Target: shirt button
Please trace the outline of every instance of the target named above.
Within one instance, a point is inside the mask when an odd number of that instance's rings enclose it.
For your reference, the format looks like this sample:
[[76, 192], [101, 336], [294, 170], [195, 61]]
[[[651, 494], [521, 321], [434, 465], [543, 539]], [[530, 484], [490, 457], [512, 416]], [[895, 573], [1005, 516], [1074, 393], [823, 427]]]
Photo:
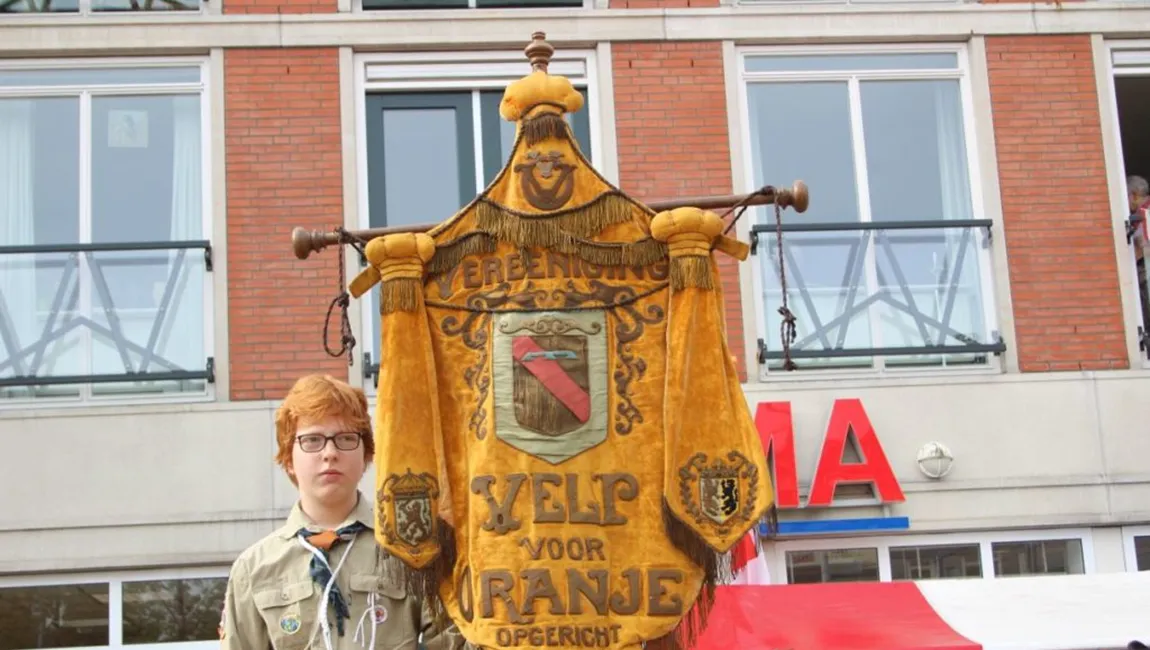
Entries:
[[287, 592], [283, 591], [282, 593], [281, 591], [281, 596], [282, 600], [287, 601], [289, 597]]

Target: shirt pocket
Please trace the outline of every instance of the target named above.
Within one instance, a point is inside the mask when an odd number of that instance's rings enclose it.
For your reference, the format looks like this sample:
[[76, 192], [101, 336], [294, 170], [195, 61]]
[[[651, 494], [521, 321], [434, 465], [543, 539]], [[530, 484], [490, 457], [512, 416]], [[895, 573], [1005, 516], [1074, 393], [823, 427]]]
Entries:
[[254, 595], [255, 604], [260, 613], [275, 650], [302, 650], [307, 647], [316, 621], [316, 603], [312, 597], [316, 594], [315, 584], [310, 580], [281, 585], [277, 587], [258, 591]]
[[[372, 625], [375, 625], [375, 648], [380, 649], [415, 650], [419, 625], [419, 620], [412, 620], [407, 605], [404, 585], [380, 581], [379, 576], [368, 574], [354, 574], [350, 577], [351, 601], [349, 608], [352, 614], [353, 625], [358, 625], [362, 620], [364, 643], [370, 648]], [[374, 609], [371, 601], [374, 593]]]

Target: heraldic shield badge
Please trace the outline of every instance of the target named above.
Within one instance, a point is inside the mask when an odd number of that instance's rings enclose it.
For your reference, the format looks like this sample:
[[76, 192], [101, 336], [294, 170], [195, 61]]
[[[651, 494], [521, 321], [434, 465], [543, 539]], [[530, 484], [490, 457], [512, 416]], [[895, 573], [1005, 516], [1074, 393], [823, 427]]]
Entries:
[[493, 335], [493, 376], [496, 438], [528, 454], [558, 464], [604, 441], [607, 434], [607, 329], [603, 311], [576, 312], [524, 312], [500, 314]]
[[437, 483], [430, 474], [424, 473], [417, 475], [408, 470], [405, 474], [389, 477], [384, 483], [377, 497], [381, 506], [390, 510], [390, 519], [395, 525], [387, 528], [385, 533], [391, 543], [400, 543], [416, 550], [435, 535], [436, 520], [433, 514], [433, 501], [438, 495]]

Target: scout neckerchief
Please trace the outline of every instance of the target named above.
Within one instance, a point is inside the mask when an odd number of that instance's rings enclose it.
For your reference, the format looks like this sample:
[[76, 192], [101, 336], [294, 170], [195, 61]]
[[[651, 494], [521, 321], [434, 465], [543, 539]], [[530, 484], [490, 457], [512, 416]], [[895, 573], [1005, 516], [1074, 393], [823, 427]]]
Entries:
[[[351, 618], [348, 606], [335, 580], [335, 575], [352, 549], [348, 547], [333, 573], [328, 558], [328, 553], [332, 547], [340, 541], [353, 542], [357, 533], [368, 528], [362, 523], [358, 521], [334, 531], [330, 530], [315, 532], [302, 528], [295, 533], [301, 544], [312, 553], [309, 572], [313, 580], [327, 595], [326, 599], [321, 595], [321, 612], [325, 609], [324, 601], [335, 609], [338, 634], [344, 636], [344, 618]], [[323, 625], [325, 638], [331, 634], [327, 625]], [[327, 617], [321, 613], [320, 622], [326, 623]]]

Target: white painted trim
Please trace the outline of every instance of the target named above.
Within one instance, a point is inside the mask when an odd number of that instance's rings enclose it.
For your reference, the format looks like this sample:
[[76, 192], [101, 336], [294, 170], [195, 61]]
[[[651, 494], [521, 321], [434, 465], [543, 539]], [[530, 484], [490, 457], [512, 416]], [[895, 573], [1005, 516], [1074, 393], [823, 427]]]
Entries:
[[878, 551], [880, 582], [891, 581], [890, 548], [897, 546], [917, 546], [979, 544], [980, 550], [983, 579], [995, 578], [992, 548], [993, 543], [1044, 541], [1066, 539], [1081, 540], [1084, 572], [1088, 575], [1096, 572], [1092, 530], [1088, 528], [1065, 528], [1000, 531], [992, 531], [981, 533], [962, 532], [929, 534], [900, 534], [881, 536], [844, 536], [820, 538], [784, 539], [766, 544], [769, 549], [770, 575], [779, 577], [777, 582], [784, 585], [787, 579], [786, 562], [786, 552], [795, 552], [865, 548], [874, 548]]
[[592, 162], [606, 179], [617, 187], [620, 183], [619, 176], [618, 145], [615, 118], [615, 97], [612, 48], [611, 43], [605, 42], [597, 44], [595, 54], [596, 65], [592, 68], [593, 78], [589, 83], [589, 88], [592, 84], [600, 92], [588, 94], [599, 107], [591, 112], [592, 140], [600, 145], [593, 153]]
[[[352, 48], [342, 47], [339, 51], [340, 106], [341, 122], [341, 161], [343, 185], [343, 227], [352, 230], [359, 229], [361, 204], [366, 211], [366, 204], [359, 201], [361, 190], [366, 184], [365, 176], [361, 177], [359, 167], [360, 147], [365, 131], [361, 123], [363, 98], [360, 82], [362, 78]], [[364, 341], [357, 337], [357, 345], [352, 357], [352, 362], [347, 370], [349, 384], [366, 388], [363, 369], [362, 352], [370, 347], [370, 341]], [[345, 278], [349, 284], [361, 270], [358, 254], [348, 247], [345, 251]], [[351, 323], [361, 322], [364, 310], [361, 300], [350, 300], [348, 307], [348, 318]], [[333, 248], [328, 253], [336, 257], [336, 252]]]
[[[733, 191], [746, 194], [753, 190], [753, 169], [744, 162], [750, 160], [750, 156], [744, 149], [749, 136], [749, 121], [744, 82], [740, 81], [741, 58], [733, 41], [723, 41], [722, 50], [727, 113], [728, 141], [730, 156]], [[745, 384], [759, 383], [761, 379], [759, 369], [757, 347], [758, 335], [764, 328], [757, 298], [761, 293], [756, 257], [748, 256], [747, 260], [737, 264], [739, 278], [740, 304], [744, 350]], [[749, 242], [754, 213], [753, 209], [736, 224], [734, 234], [740, 241]]]
[[989, 258], [982, 274], [984, 291], [990, 285], [991, 304], [984, 304], [988, 317], [992, 314], [998, 324], [998, 329], [1007, 347], [1002, 358], [992, 358], [993, 367], [1002, 372], [1018, 372], [1019, 366], [1008, 259], [1008, 245], [1005, 234], [992, 107], [984, 36], [971, 38], [965, 63], [969, 66], [968, 92], [965, 96], [971, 111], [968, 138], [968, 156], [977, 157], [977, 194], [972, 194], [973, 206], [992, 221], [991, 231], [992, 241], [989, 251]]
[[213, 47], [353, 47], [359, 49], [454, 49], [459, 46], [523, 48], [533, 31], [542, 30], [560, 50], [604, 41], [733, 40], [741, 44], [760, 43], [833, 42], [968, 41], [972, 35], [1101, 34], [1111, 37], [1135, 37], [1150, 34], [1150, 7], [1144, 3], [1101, 0], [1057, 6], [1052, 3], [958, 4], [907, 3], [834, 5], [798, 2], [773, 5], [675, 9], [627, 9], [581, 8], [370, 11], [329, 14], [265, 14], [131, 15], [80, 16], [6, 15], [0, 31], [0, 55], [43, 56], [82, 51], [156, 52], [205, 51]]
[[[1135, 542], [1135, 537], [1146, 537], [1150, 538], [1150, 525], [1143, 525], [1141, 526], [1127, 526], [1122, 528], [1122, 534], [1123, 552], [1125, 568], [1127, 572], [1138, 572]], [[1149, 566], [1142, 571], [1150, 570]]]
[[[969, 186], [974, 217], [998, 213], [992, 232], [999, 231], [992, 247], [1003, 241], [1000, 209], [989, 210], [983, 188], [984, 181], [997, 193], [997, 164], [987, 167], [979, 135], [993, 143], [993, 127], [981, 128], [977, 108], [990, 115], [989, 90], [985, 75], [972, 80], [971, 49], [964, 43], [912, 43], [904, 44], [802, 45], [733, 47], [727, 67], [728, 82], [738, 86], [734, 94], [738, 110], [728, 110], [730, 121], [737, 115], [740, 124], [730, 128], [732, 164], [740, 191], [750, 191], [755, 182], [751, 147], [745, 146], [751, 133], [747, 84], [773, 82], [789, 83], [826, 80], [846, 81], [850, 98], [850, 116], [860, 221], [871, 222], [868, 173], [865, 158], [865, 141], [859, 93], [859, 80], [914, 79], [953, 79], [959, 83]], [[757, 341], [760, 336], [772, 337], [765, 327], [766, 318], [760, 300], [764, 287], [759, 268], [766, 253], [760, 253], [741, 275], [750, 274], [750, 279], [741, 278], [741, 287], [747, 287], [741, 298], [745, 324], [754, 323], [753, 331], [743, 331], [747, 346], [748, 383], [775, 382], [803, 382], [841, 377], [916, 376], [975, 374], [982, 376], [1000, 373], [1002, 364], [997, 357], [989, 356], [986, 364], [975, 367], [887, 368], [883, 357], [875, 356], [871, 367], [855, 369], [810, 370], [771, 373], [757, 361]], [[766, 56], [851, 55], [878, 54], [954, 53], [955, 67], [917, 70], [888, 69], [746, 72], [748, 58]], [[977, 236], [974, 257], [980, 267], [980, 287], [986, 331], [1002, 330], [1002, 310], [995, 307], [998, 285], [1009, 285], [1004, 251], [992, 259], [991, 253], [982, 249]], [[874, 246], [868, 246], [866, 266], [868, 296], [878, 286]], [[871, 326], [872, 346], [882, 348], [881, 329]], [[868, 309], [871, 324], [881, 322], [877, 303]], [[978, 56], [985, 70], [985, 49], [980, 39]], [[974, 98], [976, 81], [983, 96]], [[817, 201], [818, 188], [812, 188], [813, 200]], [[740, 236], [748, 238], [750, 223]], [[769, 179], [784, 183], [794, 179]]]
[[1107, 43], [1100, 35], [1093, 35], [1091, 39], [1104, 159], [1106, 169], [1112, 229], [1128, 359], [1131, 367], [1150, 368], [1150, 359], [1139, 347], [1137, 331], [1142, 324], [1140, 299], [1134, 249], [1126, 240], [1125, 222], [1129, 215], [1126, 185], [1126, 170], [1121, 141], [1115, 83], [1115, 76], [1119, 74], [1136, 74], [1138, 69], [1119, 69], [1112, 63], [1116, 53], [1144, 49], [1150, 56], [1150, 41], [1123, 41]]

